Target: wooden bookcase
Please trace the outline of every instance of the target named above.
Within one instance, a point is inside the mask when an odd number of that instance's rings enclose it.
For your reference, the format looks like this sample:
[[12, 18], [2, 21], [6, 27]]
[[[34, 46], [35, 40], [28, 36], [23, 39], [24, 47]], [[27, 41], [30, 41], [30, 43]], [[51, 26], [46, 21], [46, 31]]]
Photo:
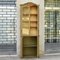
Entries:
[[38, 40], [39, 34], [38, 35], [39, 32], [39, 27], [38, 29], [39, 25], [38, 23], [39, 19], [37, 18], [39, 18], [38, 14], [39, 16], [38, 11], [38, 6], [36, 4], [32, 3], [25, 3], [27, 4], [22, 4], [21, 7], [21, 30], [22, 44], [22, 53], [23, 57], [37, 57], [38, 55], [38, 42], [39, 38]]

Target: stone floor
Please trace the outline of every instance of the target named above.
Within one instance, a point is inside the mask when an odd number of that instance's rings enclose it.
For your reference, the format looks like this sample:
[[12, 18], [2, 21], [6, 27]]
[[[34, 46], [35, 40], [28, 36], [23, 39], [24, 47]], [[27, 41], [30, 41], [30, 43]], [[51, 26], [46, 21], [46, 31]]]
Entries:
[[60, 55], [54, 55], [52, 56], [45, 56], [38, 58], [24, 58], [12, 57], [0, 57], [0, 60], [60, 60]]

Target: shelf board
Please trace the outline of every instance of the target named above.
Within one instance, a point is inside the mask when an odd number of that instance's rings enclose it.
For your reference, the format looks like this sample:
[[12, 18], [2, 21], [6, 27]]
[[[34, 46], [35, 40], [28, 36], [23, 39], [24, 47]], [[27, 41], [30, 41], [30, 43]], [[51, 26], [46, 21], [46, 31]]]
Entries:
[[37, 36], [38, 36], [38, 34], [30, 34], [30, 36], [34, 36], [32, 37]]
[[31, 46], [27, 45], [23, 47], [29, 47], [27, 48], [31, 47], [34, 48], [38, 46], [36, 45], [29, 45]]
[[30, 28], [37, 28], [37, 26], [30, 26]]
[[23, 28], [28, 29], [29, 27], [29, 25], [22, 25], [22, 29], [25, 29]]
[[30, 55], [32, 56], [27, 56], [25, 55], [22, 57], [27, 58], [25, 57], [30, 58], [37, 57], [37, 54], [36, 56]]
[[28, 23], [30, 21], [26, 20], [22, 20], [23, 23]]
[[25, 46], [22, 48], [37, 48], [37, 46]]
[[35, 28], [32, 27], [31, 26], [30, 31], [31, 29], [37, 31], [37, 28], [33, 27]]
[[37, 16], [39, 14], [35, 13], [37, 14], [32, 13], [28, 14], [30, 13], [24, 13], [22, 14], [27, 16], [28, 15], [33, 15]]
[[26, 26], [22, 26], [22, 28], [26, 28], [26, 29], [30, 27]]
[[32, 20], [34, 21], [30, 20], [30, 22], [34, 23], [32, 22], [39, 22], [36, 20]]
[[30, 24], [30, 30], [32, 28], [36, 28], [37, 30], [37, 26], [31, 26]]
[[33, 22], [37, 23], [39, 21], [35, 20], [30, 20], [30, 23], [35, 23]]
[[34, 15], [37, 16], [39, 14], [35, 13], [37, 14], [32, 13], [34, 14], [30, 13], [30, 15]]
[[24, 13], [21, 15], [26, 15], [26, 16], [30, 14], [28, 13]]
[[22, 34], [21, 36], [26, 37], [34, 37], [38, 36], [38, 34], [32, 35], [33, 34], [26, 35]]
[[22, 35], [24, 38], [24, 36], [27, 37], [25, 36], [30, 37], [35, 37], [39, 35], [34, 35], [28, 34], [30, 35]]
[[20, 36], [31, 36], [28, 34], [23, 34]]

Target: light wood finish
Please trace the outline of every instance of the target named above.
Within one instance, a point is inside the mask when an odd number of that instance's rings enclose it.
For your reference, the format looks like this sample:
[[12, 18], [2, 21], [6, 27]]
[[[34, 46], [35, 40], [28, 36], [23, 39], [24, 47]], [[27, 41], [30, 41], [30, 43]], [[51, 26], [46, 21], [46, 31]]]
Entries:
[[22, 7], [21, 11], [22, 15], [21, 13], [21, 30], [22, 44], [22, 56], [25, 57], [38, 57], [38, 44], [39, 46], [38, 42], [39, 38], [38, 40], [39, 34], [39, 28], [38, 24], [39, 26], [38, 21], [39, 21], [38, 18], [39, 18], [38, 14], [39, 16], [38, 11], [38, 6], [35, 4], [31, 3], [27, 3], [20, 6]]
[[37, 21], [37, 16], [35, 15], [31, 15], [30, 18], [31, 23], [33, 20], [33, 22]]

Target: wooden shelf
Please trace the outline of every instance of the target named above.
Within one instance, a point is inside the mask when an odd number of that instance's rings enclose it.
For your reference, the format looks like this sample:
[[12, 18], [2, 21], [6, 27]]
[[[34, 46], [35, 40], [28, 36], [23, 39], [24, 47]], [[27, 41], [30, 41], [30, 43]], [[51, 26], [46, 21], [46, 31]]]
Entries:
[[23, 43], [22, 47], [22, 51], [23, 55], [22, 53], [23, 57], [37, 57], [37, 49], [38, 35], [38, 6], [32, 3], [26, 3], [28, 4], [23, 4], [23, 6], [21, 10], [21, 14], [22, 12], [21, 17], [21, 22], [22, 26], [21, 24], [21, 29], [22, 33], [21, 31], [22, 41], [22, 45]]
[[29, 27], [29, 22], [24, 22], [23, 24], [22, 22], [22, 27]]
[[23, 43], [24, 47], [37, 47], [37, 37], [33, 37], [27, 36], [25, 37], [23, 37]]
[[37, 36], [37, 28], [32, 28], [31, 27], [30, 32], [31, 37], [33, 34], [33, 36]]
[[29, 15], [25, 15], [22, 17], [22, 21], [29, 21]]
[[26, 55], [22, 57], [27, 58], [34, 58], [35, 57], [36, 58], [38, 56], [34, 56], [30, 55], [32, 56], [26, 56]]
[[30, 17], [30, 21], [37, 21], [37, 16], [35, 15], [31, 15]]
[[27, 56], [37, 56], [37, 47], [25, 47], [23, 51], [24, 54], [22, 55]]
[[37, 27], [37, 23], [35, 22], [31, 22], [30, 25], [30, 27]]
[[37, 14], [37, 7], [35, 6], [31, 6], [30, 9], [30, 14]]
[[35, 45], [27, 45], [29, 46], [25, 45], [27, 46], [24, 45], [24, 47], [38, 47]]
[[22, 28], [22, 35], [29, 35], [29, 29], [27, 28]]
[[30, 13], [31, 16], [37, 16], [39, 14], [35, 13]]
[[29, 15], [29, 13], [23, 13], [24, 17], [25, 16]]
[[24, 11], [21, 13], [25, 14], [29, 14], [29, 10], [30, 11], [28, 6], [25, 7], [24, 6], [22, 10]]

